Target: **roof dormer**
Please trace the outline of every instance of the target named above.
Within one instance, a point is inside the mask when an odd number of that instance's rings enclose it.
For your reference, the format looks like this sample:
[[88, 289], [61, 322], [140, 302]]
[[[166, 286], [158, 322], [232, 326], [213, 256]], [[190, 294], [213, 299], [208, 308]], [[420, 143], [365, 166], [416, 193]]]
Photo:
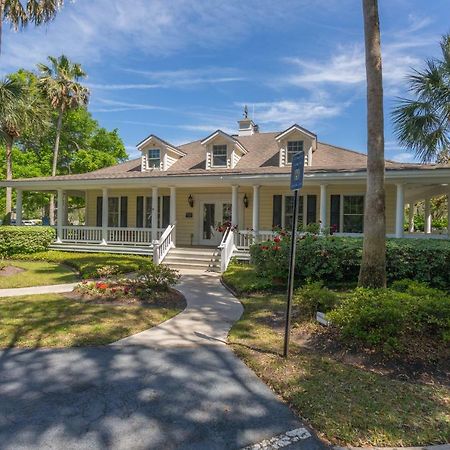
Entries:
[[158, 137], [152, 134], [137, 145], [138, 150], [140, 150], [142, 154], [141, 159], [141, 171], [147, 171], [158, 170], [165, 171], [175, 163], [180, 158], [186, 155], [183, 151]]
[[280, 167], [290, 166], [294, 154], [299, 151], [304, 151], [305, 155], [305, 165], [310, 166], [312, 165], [313, 152], [317, 149], [317, 135], [303, 128], [296, 124], [295, 124], [290, 127], [276, 136], [275, 138], [278, 144], [279, 150], [279, 163]]
[[200, 143], [205, 147], [206, 155], [206, 169], [227, 168], [233, 169], [243, 155], [247, 153], [247, 151], [243, 145], [236, 139], [232, 136], [220, 130], [217, 130]]

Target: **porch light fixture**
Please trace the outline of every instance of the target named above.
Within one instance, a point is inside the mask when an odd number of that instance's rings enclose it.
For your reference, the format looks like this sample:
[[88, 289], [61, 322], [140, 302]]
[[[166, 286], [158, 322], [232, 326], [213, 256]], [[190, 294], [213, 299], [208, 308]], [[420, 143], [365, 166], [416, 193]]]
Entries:
[[247, 194], [244, 194], [243, 201], [244, 207], [247, 208], [248, 208], [249, 204], [249, 200], [248, 199]]
[[188, 203], [191, 208], [194, 206], [194, 200], [192, 196], [193, 195], [189, 195], [188, 199]]

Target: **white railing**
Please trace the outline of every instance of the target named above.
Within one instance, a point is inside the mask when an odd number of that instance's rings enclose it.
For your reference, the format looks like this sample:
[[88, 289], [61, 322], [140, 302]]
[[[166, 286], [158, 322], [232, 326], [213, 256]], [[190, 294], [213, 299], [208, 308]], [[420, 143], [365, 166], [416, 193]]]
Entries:
[[102, 240], [102, 227], [96, 227], [74, 226], [63, 226], [61, 240], [64, 242], [70, 242], [77, 243], [81, 242], [96, 243], [100, 243]]
[[[235, 246], [239, 249], [249, 249], [251, 245], [255, 243], [255, 232], [248, 230], [234, 231], [234, 242]], [[259, 231], [258, 236], [258, 241], [265, 241], [273, 238], [275, 232], [271, 231]]]
[[154, 243], [153, 250], [153, 259], [154, 263], [158, 265], [163, 261], [170, 249], [174, 247], [173, 238], [175, 227], [175, 225], [169, 225], [162, 234], [158, 241]]
[[236, 247], [234, 242], [235, 240], [234, 233], [228, 228], [225, 232], [223, 236], [222, 240], [218, 248], [220, 252], [221, 256], [221, 273], [225, 272], [227, 268], [232, 257], [234, 251]]
[[[152, 228], [107, 227], [107, 243], [123, 245], [123, 244], [144, 245], [152, 246]], [[61, 238], [62, 242], [83, 243], [101, 243], [103, 239], [103, 231], [102, 227], [74, 226], [63, 226]], [[164, 228], [157, 228], [156, 239], [160, 239], [165, 230]]]

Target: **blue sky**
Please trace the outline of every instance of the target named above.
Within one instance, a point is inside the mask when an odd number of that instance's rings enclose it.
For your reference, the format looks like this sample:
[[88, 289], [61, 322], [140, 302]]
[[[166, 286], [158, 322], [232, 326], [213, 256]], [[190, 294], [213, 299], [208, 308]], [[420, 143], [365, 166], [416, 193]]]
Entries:
[[[317, 133], [321, 141], [365, 152], [366, 145], [365, 75], [361, 0], [246, 0], [77, 0], [67, 3], [54, 22], [40, 29], [31, 28], [19, 33], [6, 30], [0, 64], [1, 74], [23, 67], [30, 69], [50, 55], [57, 56], [64, 53], [73, 60], [82, 64], [89, 76], [86, 81], [92, 92], [89, 109], [102, 126], [119, 129], [130, 156], [136, 156], [135, 144], [152, 132], [174, 144], [202, 138], [218, 128], [234, 133], [244, 105], [248, 104], [250, 113], [263, 131], [283, 130], [295, 122]], [[395, 98], [406, 94], [405, 76], [414, 68], [422, 68], [424, 59], [438, 55], [441, 35], [450, 32], [450, 2], [446, 0], [379, 0], [383, 53], [386, 126], [386, 154], [388, 158], [412, 162], [413, 156], [398, 146], [393, 135], [389, 114]]]

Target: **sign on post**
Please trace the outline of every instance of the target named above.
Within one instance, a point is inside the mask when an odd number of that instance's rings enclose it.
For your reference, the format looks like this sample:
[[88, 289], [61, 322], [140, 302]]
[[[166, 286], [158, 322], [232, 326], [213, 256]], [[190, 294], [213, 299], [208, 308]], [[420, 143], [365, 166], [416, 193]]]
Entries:
[[289, 273], [287, 293], [287, 301], [285, 326], [284, 349], [283, 353], [284, 357], [288, 357], [290, 334], [291, 318], [292, 302], [294, 282], [295, 265], [296, 245], [296, 237], [298, 225], [299, 195], [299, 190], [303, 187], [304, 167], [304, 152], [302, 151], [294, 154], [292, 161], [290, 187], [294, 192], [294, 205], [292, 226], [291, 241], [290, 256]]

